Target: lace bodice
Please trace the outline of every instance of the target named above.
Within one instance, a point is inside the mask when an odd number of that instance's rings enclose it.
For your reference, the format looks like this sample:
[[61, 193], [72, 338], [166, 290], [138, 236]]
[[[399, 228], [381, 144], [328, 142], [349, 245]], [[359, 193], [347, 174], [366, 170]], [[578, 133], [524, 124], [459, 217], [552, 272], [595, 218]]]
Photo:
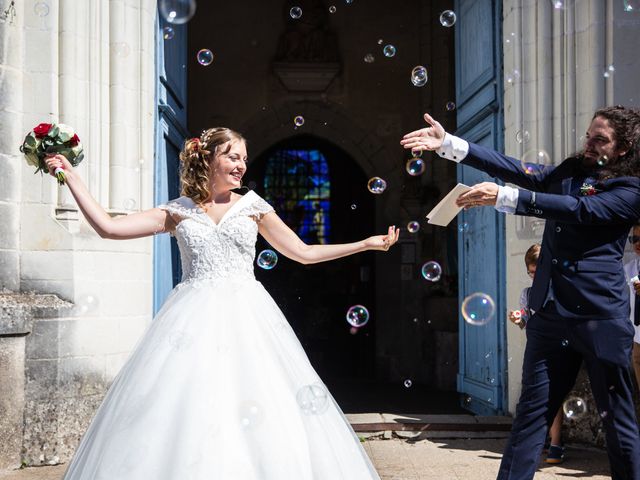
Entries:
[[266, 214], [273, 211], [272, 207], [253, 191], [250, 191], [233, 204], [217, 224], [199, 207], [188, 197], [181, 197], [159, 206], [180, 220], [176, 227], [174, 235], [178, 243], [183, 271], [182, 282], [233, 277], [254, 278], [253, 263], [258, 230], [258, 221]]

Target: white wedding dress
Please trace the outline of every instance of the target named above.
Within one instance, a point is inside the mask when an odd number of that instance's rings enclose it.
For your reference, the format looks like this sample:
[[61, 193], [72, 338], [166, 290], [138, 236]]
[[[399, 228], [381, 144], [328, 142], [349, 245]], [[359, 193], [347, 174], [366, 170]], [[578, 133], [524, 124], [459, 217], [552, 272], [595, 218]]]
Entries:
[[175, 232], [181, 253], [183, 280], [171, 293], [115, 379], [84, 436], [64, 476], [64, 480], [360, 480], [379, 478], [350, 425], [310, 364], [301, 345], [277, 305], [254, 276], [253, 265], [259, 218], [274, 209], [251, 190], [233, 205], [217, 224], [185, 196], [160, 207], [181, 218]]

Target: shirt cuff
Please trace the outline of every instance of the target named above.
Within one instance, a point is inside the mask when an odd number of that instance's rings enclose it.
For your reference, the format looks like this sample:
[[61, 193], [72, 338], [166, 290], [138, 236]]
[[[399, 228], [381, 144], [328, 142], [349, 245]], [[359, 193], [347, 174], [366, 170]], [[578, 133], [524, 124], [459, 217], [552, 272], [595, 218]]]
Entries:
[[458, 137], [445, 133], [445, 137], [440, 148], [436, 150], [437, 154], [446, 159], [454, 161], [458, 163], [466, 157], [469, 150], [469, 146], [468, 142]]
[[495, 209], [500, 212], [512, 214], [515, 213], [519, 196], [519, 189], [507, 186], [499, 186], [496, 202]]

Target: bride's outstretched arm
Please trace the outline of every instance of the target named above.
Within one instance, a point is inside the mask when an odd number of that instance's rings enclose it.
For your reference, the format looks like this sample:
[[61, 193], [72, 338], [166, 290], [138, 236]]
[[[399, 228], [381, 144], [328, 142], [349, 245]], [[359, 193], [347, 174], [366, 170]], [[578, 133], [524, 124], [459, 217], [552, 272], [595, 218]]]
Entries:
[[386, 235], [380, 235], [372, 236], [360, 241], [346, 244], [318, 245], [307, 245], [285, 224], [274, 211], [265, 215], [259, 223], [259, 231], [269, 244], [285, 256], [302, 264], [311, 264], [336, 259], [369, 250], [378, 250], [385, 251], [398, 241], [399, 229], [390, 226]]
[[158, 233], [171, 231], [176, 225], [167, 211], [156, 208], [128, 215], [112, 218], [97, 201], [93, 198], [85, 185], [64, 156], [60, 155], [50, 156], [46, 161], [51, 175], [57, 166], [65, 170], [66, 183], [84, 216], [93, 229], [103, 238], [116, 239], [128, 239], [144, 237]]

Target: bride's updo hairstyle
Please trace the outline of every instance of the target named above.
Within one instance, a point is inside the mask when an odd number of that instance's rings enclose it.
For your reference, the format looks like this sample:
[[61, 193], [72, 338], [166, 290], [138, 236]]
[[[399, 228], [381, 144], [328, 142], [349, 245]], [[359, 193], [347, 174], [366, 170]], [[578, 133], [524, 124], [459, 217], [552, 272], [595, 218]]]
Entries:
[[[227, 153], [231, 148], [230, 142], [240, 141], [247, 142], [242, 135], [230, 129], [222, 127], [215, 127], [203, 131], [200, 137], [196, 137], [186, 140], [179, 156], [181, 163], [180, 175], [181, 189], [181, 195], [191, 198], [196, 204], [200, 205], [209, 199], [211, 194], [209, 186], [211, 168], [210, 163], [218, 153]], [[218, 147], [228, 143], [225, 150], [220, 152]]]

